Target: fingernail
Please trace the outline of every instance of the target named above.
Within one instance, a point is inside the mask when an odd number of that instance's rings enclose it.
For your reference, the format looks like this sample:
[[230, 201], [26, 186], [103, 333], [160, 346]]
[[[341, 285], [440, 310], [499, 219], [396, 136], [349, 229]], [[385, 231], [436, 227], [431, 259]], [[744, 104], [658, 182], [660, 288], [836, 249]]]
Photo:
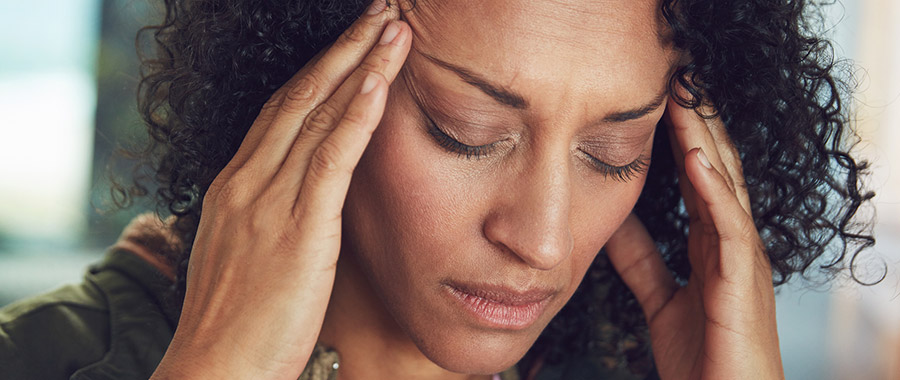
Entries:
[[380, 41], [380, 44], [387, 44], [393, 41], [400, 32], [400, 27], [396, 21], [392, 21], [386, 28]]
[[377, 80], [374, 73], [369, 73], [361, 86], [360, 91], [361, 94], [366, 94], [372, 91], [375, 87], [377, 83]]
[[711, 163], [710, 162], [708, 158], [703, 151], [701, 147], [698, 151], [698, 157], [702, 165], [708, 169], [712, 169]]
[[374, 15], [379, 13], [385, 10], [387, 6], [387, 0], [374, 0], [372, 4], [370, 6], [367, 12], [368, 15]]

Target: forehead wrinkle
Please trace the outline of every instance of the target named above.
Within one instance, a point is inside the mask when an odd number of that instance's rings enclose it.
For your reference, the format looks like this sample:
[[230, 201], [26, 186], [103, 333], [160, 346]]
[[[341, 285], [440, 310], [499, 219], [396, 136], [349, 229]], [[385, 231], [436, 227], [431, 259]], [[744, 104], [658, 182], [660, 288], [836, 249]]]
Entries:
[[[572, 35], [572, 31], [578, 32], [597, 33], [608, 33], [619, 34], [629, 31], [632, 27], [618, 23], [610, 23], [590, 22], [602, 16], [605, 13], [598, 7], [578, 7], [572, 3], [554, 1], [555, 5], [551, 11], [541, 12], [539, 15], [543, 22], [557, 26], [549, 29], [556, 31], [563, 31], [558, 35]], [[520, 28], [521, 33], [531, 30], [537, 30], [543, 28]], [[545, 33], [546, 36], [551, 37], [551, 33]]]
[[416, 1], [414, 7], [401, 7], [399, 18], [407, 23], [410, 27], [413, 37], [413, 49], [419, 40], [425, 41], [429, 41], [431, 36], [437, 39], [446, 41], [448, 39], [442, 37], [442, 33], [432, 33], [428, 25], [439, 25], [440, 19], [437, 15], [441, 13], [436, 8], [440, 6], [441, 2], [437, 2], [438, 6], [433, 2], [428, 2]]
[[[413, 51], [425, 52], [476, 71], [503, 88], [524, 90], [529, 88], [529, 82], [521, 89], [518, 85], [523, 75], [536, 80], [547, 79], [539, 72], [527, 72], [529, 64], [549, 57], [533, 58], [529, 53], [542, 53], [549, 46], [565, 41], [565, 46], [578, 46], [579, 50], [564, 48], [551, 60], [557, 62], [568, 62], [579, 67], [601, 67], [616, 68], [629, 63], [619, 59], [640, 53], [629, 39], [640, 38], [639, 44], [659, 45], [661, 15], [655, 1], [628, 6], [620, 15], [614, 13], [618, 7], [596, 3], [586, 6], [553, 0], [531, 8], [513, 7], [498, 10], [505, 16], [488, 18], [495, 7], [508, 5], [499, 0], [484, 3], [419, 0], [416, 7], [403, 13], [401, 17], [409, 23], [414, 34]], [[648, 98], [658, 94], [656, 88], [645, 88], [645, 80], [633, 83], [636, 78], [624, 76], [633, 80], [619, 84], [631, 88], [637, 85], [649, 94]], [[595, 51], [599, 48], [607, 51], [599, 53], [614, 59], [597, 62], [581, 46], [585, 46]], [[505, 42], [522, 43], [530, 39], [530, 43], [517, 45], [521, 50], [496, 49]], [[677, 55], [666, 54], [665, 60], [670, 73], [679, 60]], [[588, 34], [605, 35], [611, 45], [597, 43], [596, 38], [588, 38]], [[618, 45], [630, 52], [624, 55], [607, 53], [619, 49]], [[634, 99], [633, 106], [650, 99]], [[607, 86], [607, 82], [594, 80], [593, 84]], [[544, 28], [534, 20], [548, 24]], [[662, 78], [664, 89], [668, 78]], [[563, 25], [553, 29], [550, 24]], [[594, 22], [577, 22], [589, 19]], [[493, 50], [484, 51], [493, 45]], [[601, 23], [603, 19], [613, 20]], [[573, 16], [580, 11], [581, 16]], [[541, 41], [553, 41], [548, 44]], [[631, 20], [621, 22], [615, 20]]]
[[[518, 70], [514, 71], [512, 78], [505, 83], [497, 82], [495, 78], [490, 78], [488, 72], [477, 73], [474, 68], [460, 66], [441, 59], [436, 55], [425, 51], [430, 50], [444, 53], [449, 57], [458, 56], [450, 46], [455, 46], [451, 43], [446, 43], [447, 48], [441, 49], [439, 43], [435, 46], [434, 40], [427, 37], [435, 36], [440, 39], [443, 33], [428, 33], [433, 29], [427, 27], [429, 19], [435, 21], [432, 26], [438, 21], [435, 15], [437, 6], [424, 7], [417, 7], [409, 12], [401, 11], [401, 19], [409, 23], [414, 37], [410, 54], [417, 54], [425, 58], [433, 64], [455, 74], [464, 82], [478, 89], [500, 104], [516, 109], [523, 110], [528, 108], [529, 104], [525, 97], [515, 92], [510, 85], [518, 76]], [[411, 12], [423, 8], [425, 12]], [[425, 2], [426, 5], [435, 3]], [[434, 49], [427, 49], [429, 45]], [[440, 41], [447, 41], [445, 38]]]
[[[526, 22], [508, 22], [516, 28], [516, 33], [522, 33], [581, 48], [596, 48], [585, 41], [585, 35], [605, 35], [612, 41], [624, 41], [636, 32], [655, 40], [662, 46], [667, 46], [668, 26], [665, 22], [657, 1], [635, 3], [636, 8], [626, 10], [631, 16], [618, 13], [607, 3], [615, 1], [594, 1], [589, 4], [560, 0], [545, 1], [551, 6], [541, 8], [540, 12], [519, 11], [507, 16], [514, 19], [518, 17]], [[629, 17], [635, 15], [642, 16], [650, 14], [650, 19], [644, 20], [640, 17]], [[542, 23], [552, 26], [549, 28], [533, 27]], [[617, 20], [614, 22], [605, 22], [601, 20]]]
[[[635, 31], [665, 49], [673, 47], [671, 31], [662, 14], [658, 0], [644, 3], [637, 9], [632, 8], [628, 13], [650, 14], [650, 20], [627, 22], [601, 22], [600, 19], [629, 20], [642, 19], [615, 13], [611, 5], [603, 4], [611, 1], [595, 1], [588, 5], [562, 0], [551, 0], [540, 8], [515, 7], [512, 11], [505, 11], [502, 16], [485, 21], [495, 24], [495, 31], [481, 37], [491, 39], [500, 38], [504, 35], [534, 36], [536, 42], [543, 40], [550, 44], [564, 44], [580, 50], [597, 48], [584, 35], [596, 34], [605, 35], [611, 44], [624, 44], [629, 38], [633, 38]], [[459, 11], [453, 9], [453, 5], [464, 5], [454, 1], [435, 1], [419, 0], [412, 6], [401, 7], [401, 18], [410, 24], [415, 40], [422, 40], [436, 52], [450, 53], [459, 41], [451, 40], [454, 28], [446, 23]], [[462, 2], [468, 7], [479, 7], [478, 15], [484, 15], [495, 7], [505, 5], [503, 0], [494, 0], [485, 3], [466, 1]], [[542, 23], [559, 26], [550, 28], [536, 27]], [[477, 28], [464, 28], [464, 32], [474, 32]], [[572, 59], [584, 58], [579, 55]], [[412, 0], [400, 0], [408, 3]]]

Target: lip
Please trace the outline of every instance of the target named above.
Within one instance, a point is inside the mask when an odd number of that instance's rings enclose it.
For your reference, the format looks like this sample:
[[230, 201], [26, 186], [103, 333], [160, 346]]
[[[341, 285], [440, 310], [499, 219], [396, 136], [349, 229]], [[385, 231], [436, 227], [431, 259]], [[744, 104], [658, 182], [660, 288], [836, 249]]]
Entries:
[[534, 288], [521, 291], [501, 285], [481, 284], [470, 284], [447, 282], [442, 283], [446, 294], [478, 321], [479, 323], [491, 328], [513, 330], [520, 330], [531, 326], [542, 314], [548, 303], [557, 292], [553, 290]]

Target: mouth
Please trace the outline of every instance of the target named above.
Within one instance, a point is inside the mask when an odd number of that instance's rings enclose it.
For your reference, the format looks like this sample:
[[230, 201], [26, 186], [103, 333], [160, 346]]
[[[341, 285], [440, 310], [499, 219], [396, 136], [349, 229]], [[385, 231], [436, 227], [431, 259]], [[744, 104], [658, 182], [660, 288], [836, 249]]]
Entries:
[[484, 284], [467, 284], [447, 282], [443, 282], [442, 285], [445, 292], [457, 305], [461, 307], [480, 324], [490, 328], [512, 330], [521, 330], [533, 325], [543, 312], [556, 292], [548, 289], [529, 289], [522, 291], [503, 286]]

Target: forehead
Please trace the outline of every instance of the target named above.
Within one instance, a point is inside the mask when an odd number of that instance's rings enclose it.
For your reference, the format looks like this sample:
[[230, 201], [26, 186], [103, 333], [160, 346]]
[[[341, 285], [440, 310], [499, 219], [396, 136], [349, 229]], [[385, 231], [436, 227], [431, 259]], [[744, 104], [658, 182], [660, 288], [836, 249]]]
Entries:
[[665, 31], [654, 0], [537, 1], [533, 0], [418, 0], [416, 6], [404, 15], [415, 33], [414, 49], [474, 69], [505, 85], [526, 93], [537, 90], [544, 91], [551, 88], [569, 94], [614, 95], [621, 101], [629, 95], [621, 93], [625, 88], [636, 95], [635, 102], [647, 101], [647, 94], [661, 91], [675, 56], [663, 35]]

